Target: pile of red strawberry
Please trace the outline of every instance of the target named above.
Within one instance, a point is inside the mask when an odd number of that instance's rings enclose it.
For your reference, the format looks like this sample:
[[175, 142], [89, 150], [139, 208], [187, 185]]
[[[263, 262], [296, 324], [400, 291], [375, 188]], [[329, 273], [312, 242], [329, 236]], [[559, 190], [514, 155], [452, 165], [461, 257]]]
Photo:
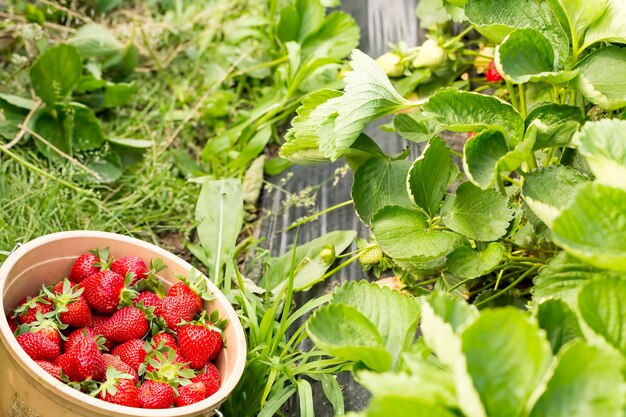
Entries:
[[108, 249], [82, 254], [72, 266], [69, 277], [50, 287], [43, 287], [39, 294], [23, 299], [7, 319], [20, 345], [28, 355], [49, 374], [75, 388], [109, 402], [125, 406], [147, 408], [164, 408], [185, 406], [203, 400], [216, 392], [220, 385], [220, 374], [213, 363], [223, 347], [222, 330], [224, 324], [215, 313], [208, 317], [202, 309], [204, 300], [211, 300], [212, 294], [207, 290], [205, 278], [195, 271], [170, 288], [166, 296], [155, 274], [164, 268], [161, 259], [151, 261], [149, 267], [140, 257], [129, 255], [113, 261], [108, 259]]

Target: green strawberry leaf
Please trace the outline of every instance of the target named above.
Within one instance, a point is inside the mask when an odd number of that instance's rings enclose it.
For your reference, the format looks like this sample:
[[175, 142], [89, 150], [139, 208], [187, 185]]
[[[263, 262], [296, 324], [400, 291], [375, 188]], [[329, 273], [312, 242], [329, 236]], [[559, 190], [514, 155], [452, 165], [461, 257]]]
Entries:
[[77, 48], [71, 45], [63, 44], [59, 44], [49, 48], [42, 54], [37, 59], [30, 70], [30, 80], [37, 96], [41, 98], [43, 102], [50, 106], [57, 102], [66, 98], [80, 79], [83, 68], [82, 58]]
[[446, 265], [449, 271], [460, 278], [469, 279], [475, 278], [486, 275], [497, 267], [504, 257], [506, 252], [505, 246], [499, 242], [491, 242], [482, 250], [475, 250], [467, 246], [462, 246], [457, 248], [447, 255]]
[[579, 151], [586, 159], [598, 182], [607, 185], [620, 188], [626, 190], [626, 121], [622, 120], [612, 120], [607, 119], [585, 124], [575, 139]]
[[509, 34], [496, 49], [495, 60], [498, 70], [504, 78], [514, 83], [520, 84], [530, 82], [545, 82], [551, 84], [562, 84], [574, 78], [577, 74], [577, 70], [567, 71], [560, 71], [555, 62], [554, 51], [550, 42], [540, 31], [530, 28], [525, 29], [519, 29]]
[[540, 383], [552, 359], [550, 346], [543, 333], [528, 317], [524, 312], [512, 307], [500, 308], [502, 309], [486, 310], [461, 333], [462, 351], [466, 358], [468, 372], [484, 406], [487, 415], [491, 417], [508, 417], [521, 415], [528, 400], [535, 389]]
[[522, 139], [524, 128], [524, 123], [518, 112], [509, 104], [495, 97], [448, 88], [440, 91], [433, 95], [423, 107], [424, 115], [449, 130], [463, 132], [480, 130], [489, 128], [500, 131], [504, 134], [508, 148], [512, 147]]
[[[605, 42], [626, 43], [626, 28], [624, 24], [626, 17], [626, 4], [619, 0], [607, 0], [603, 1], [595, 0], [592, 1], [586, 0], [581, 3], [590, 3], [583, 9], [576, 8], [579, 12], [587, 21], [592, 20], [586, 33], [584, 41], [584, 45], [579, 49], [582, 50], [597, 42]], [[580, 0], [575, 3], [581, 2]]]
[[599, 49], [586, 56], [580, 63], [578, 67], [579, 73], [574, 82], [576, 87], [588, 100], [605, 109], [612, 110], [618, 109], [626, 106], [626, 48], [620, 48], [616, 46], [611, 46]]
[[626, 190], [610, 187], [595, 183], [590, 183], [580, 188], [570, 206], [561, 211], [560, 215], [553, 221], [553, 238], [556, 243], [575, 256], [596, 267], [619, 271], [626, 271]]
[[[626, 305], [623, 301], [626, 296], [626, 273], [619, 276], [615, 275], [593, 280], [585, 284], [580, 291], [578, 298], [578, 308], [581, 316], [592, 333], [601, 337], [623, 355], [626, 356]], [[592, 335], [588, 335], [588, 339], [593, 340]]]
[[312, 316], [308, 323], [308, 332], [315, 345], [327, 353], [350, 361], [361, 362], [370, 369], [377, 371], [384, 371], [390, 369], [392, 364], [392, 355], [385, 350], [385, 346], [381, 336], [373, 323], [357, 309], [349, 305], [334, 303], [323, 307]]
[[461, 236], [455, 233], [430, 227], [425, 215], [417, 211], [399, 206], [388, 206], [381, 209], [374, 214], [371, 221], [372, 225], [372, 231], [381, 249], [392, 258], [399, 260], [424, 262], [443, 256], [462, 244], [464, 240]]
[[589, 180], [587, 178], [574, 169], [563, 166], [554, 166], [538, 170], [530, 173], [526, 176], [522, 190], [522, 195], [525, 201], [535, 214], [548, 226], [552, 227], [554, 220], [567, 205], [569, 205], [574, 198], [578, 189]]
[[508, 198], [491, 189], [483, 190], [466, 181], [457, 187], [456, 194], [449, 196], [444, 203], [442, 211], [443, 223], [452, 230], [474, 240], [487, 241], [494, 241], [504, 236], [514, 215], [514, 210], [509, 207]]
[[624, 398], [624, 389], [626, 385], [620, 369], [623, 364], [623, 358], [599, 348], [587, 345], [583, 342], [579, 341], [566, 346], [559, 354], [557, 364], [552, 376], [548, 382], [545, 392], [540, 397], [530, 413], [530, 417], [586, 417], [590, 416], [617, 417], [623, 416]]
[[569, 36], [564, 30], [554, 9], [545, 2], [538, 2], [534, 0], [519, 0], [508, 2], [503, 2], [499, 0], [468, 0], [465, 6], [465, 12], [468, 19], [476, 26], [477, 30], [497, 43], [501, 43], [513, 30], [518, 29], [530, 28], [540, 31], [554, 48], [554, 67], [561, 65], [566, 61], [569, 51]]
[[427, 213], [431, 219], [438, 215], [447, 186], [458, 176], [458, 169], [452, 160], [452, 156], [444, 141], [437, 137], [430, 139], [422, 154], [413, 163], [408, 174], [407, 185], [408, 191], [413, 202]]
[[318, 132], [321, 150], [332, 160], [336, 160], [357, 138], [365, 126], [371, 121], [398, 111], [415, 107], [416, 103], [407, 100], [398, 94], [381, 68], [374, 60], [359, 50], [355, 50], [352, 54], [351, 66], [353, 70], [346, 73], [345, 78], [346, 85], [343, 96], [331, 99], [313, 110], [310, 117], [322, 120]]
[[415, 298], [402, 295], [397, 291], [364, 281], [358, 282], [348, 282], [338, 289], [333, 296], [333, 303], [348, 305], [355, 308], [372, 322], [380, 334], [386, 349], [392, 356], [394, 368], [397, 364], [401, 353], [408, 348], [415, 342], [416, 332], [420, 310], [419, 305]]
[[280, 13], [280, 18], [277, 28], [277, 35], [280, 40], [284, 42], [293, 41], [302, 42], [308, 35], [316, 30], [323, 22], [325, 15], [325, 10], [319, 0], [297, 0], [292, 4], [284, 8]]
[[561, 252], [550, 260], [547, 265], [542, 268], [537, 276], [534, 280], [532, 289], [533, 301], [537, 303], [543, 302], [552, 298], [556, 298], [564, 301], [571, 308], [575, 308], [577, 305], [578, 294], [583, 284], [590, 280], [610, 275], [611, 273], [594, 267], [575, 258], [565, 252]]
[[394, 117], [393, 124], [396, 133], [408, 140], [416, 143], [427, 141], [442, 131], [443, 131], [443, 128], [439, 126], [421, 113], [412, 113], [410, 114], [399, 114]]
[[539, 327], [545, 330], [551, 345], [553, 353], [557, 354], [561, 348], [573, 340], [580, 339], [582, 335], [577, 316], [574, 312], [564, 301], [557, 299], [548, 299], [538, 306], [536, 315]]
[[405, 160], [394, 160], [378, 158], [371, 158], [360, 165], [354, 173], [354, 180], [352, 188], [352, 197], [357, 215], [365, 224], [369, 225], [372, 215], [381, 208], [388, 205], [396, 205], [404, 207], [411, 207], [412, 203], [407, 192], [405, 183], [410, 166], [410, 162]]
[[584, 120], [584, 117], [578, 107], [553, 103], [538, 106], [529, 113], [525, 121], [525, 127], [535, 126], [537, 133], [534, 150], [547, 148], [568, 146], [570, 144], [572, 137]]
[[[573, 47], [577, 52], [585, 37], [585, 33], [588, 28], [601, 17], [606, 10], [607, 0], [550, 0], [556, 13], [561, 9], [567, 24], [562, 27], [568, 27], [573, 41]], [[594, 41], [590, 37], [590, 41]]]
[[313, 32], [307, 36], [302, 43], [302, 55], [305, 57], [312, 57], [342, 59], [348, 55], [359, 45], [360, 32], [359, 27], [353, 17], [346, 13], [339, 11], [335, 11], [326, 16], [322, 24]]

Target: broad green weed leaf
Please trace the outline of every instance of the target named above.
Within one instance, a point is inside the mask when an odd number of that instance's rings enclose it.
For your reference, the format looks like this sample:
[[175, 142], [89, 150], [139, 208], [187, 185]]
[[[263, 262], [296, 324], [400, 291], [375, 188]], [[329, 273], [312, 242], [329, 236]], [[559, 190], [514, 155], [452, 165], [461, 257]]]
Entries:
[[578, 297], [578, 306], [580, 314], [587, 326], [626, 357], [626, 305], [623, 301], [626, 297], [626, 273], [620, 276], [614, 275], [590, 281], [583, 286]]
[[532, 290], [533, 302], [540, 303], [551, 298], [557, 298], [562, 300], [572, 308], [576, 308], [577, 302], [578, 294], [583, 284], [590, 280], [602, 277], [607, 276], [608, 272], [596, 268], [573, 257], [565, 252], [561, 252], [550, 260], [547, 265], [542, 268], [539, 274], [534, 280]]
[[444, 224], [451, 229], [471, 239], [483, 241], [491, 241], [496, 240], [505, 234], [510, 222], [513, 218], [514, 212], [508, 205], [508, 199], [493, 189], [483, 190], [466, 181], [457, 187], [456, 195], [450, 195], [444, 203], [442, 211]]
[[444, 255], [463, 243], [463, 238], [459, 235], [452, 232], [430, 228], [425, 215], [414, 210], [398, 206], [387, 206], [376, 212], [372, 218], [372, 230], [382, 250], [394, 259], [412, 261], [427, 261]]
[[[626, 48], [620, 48], [616, 46], [611, 46], [599, 49], [586, 56], [581, 62], [578, 67], [579, 73], [574, 81], [577, 89], [589, 100], [595, 104], [605, 109], [614, 110], [626, 106]], [[626, 5], [624, 9], [626, 15]]]
[[96, 149], [100, 147], [104, 141], [105, 138], [103, 130], [98, 119], [92, 110], [85, 106], [77, 104], [72, 104], [71, 107], [73, 114], [72, 147], [79, 151], [83, 151]]
[[329, 14], [318, 29], [305, 38], [302, 44], [302, 53], [304, 57], [313, 56], [323, 58], [329, 58], [342, 59], [351, 53], [359, 45], [360, 32], [359, 27], [353, 17], [346, 13], [338, 11]]
[[107, 27], [96, 23], [89, 23], [78, 28], [73, 37], [68, 40], [69, 43], [77, 48], [80, 54], [85, 60], [93, 57], [105, 57], [121, 53], [125, 46], [115, 36]]
[[486, 310], [461, 333], [462, 351], [466, 358], [468, 372], [485, 408], [486, 414], [490, 417], [508, 417], [521, 415], [532, 393], [540, 382], [549, 365], [552, 358], [550, 346], [543, 332], [521, 311], [512, 307], [491, 310]]
[[563, 29], [557, 15], [547, 2], [540, 2], [533, 0], [519, 0], [502, 2], [501, 0], [468, 0], [465, 6], [465, 12], [468, 19], [477, 26], [477, 30], [498, 43], [502, 42], [507, 35], [516, 29], [532, 28], [541, 32], [553, 46], [555, 54], [555, 65], [564, 63], [568, 55], [569, 49], [569, 36]]
[[333, 296], [333, 303], [350, 305], [355, 308], [372, 322], [380, 334], [386, 350], [392, 355], [394, 366], [396, 366], [402, 351], [411, 346], [415, 341], [416, 330], [420, 311], [418, 301], [413, 297], [402, 295], [397, 291], [381, 287], [375, 284], [364, 281], [358, 282], [348, 282], [338, 289]]
[[[29, 108], [24, 106], [36, 105], [30, 100], [29, 100], [16, 96], [0, 94], [0, 136], [4, 137], [7, 139], [13, 139], [20, 130], [21, 129], [17, 126], [22, 123], [32, 107]], [[33, 124], [32, 122], [31, 122], [31, 129]]]
[[490, 128], [501, 131], [504, 135], [508, 146], [514, 146], [523, 137], [524, 124], [519, 114], [511, 105], [495, 97], [471, 92], [459, 91], [455, 89], [444, 89], [433, 95], [423, 107], [424, 114], [432, 119], [437, 123], [449, 130], [462, 132], [479, 130]]
[[[603, 2], [596, 0], [590, 3], [598, 3], [599, 9], [604, 11], [600, 17], [595, 19], [587, 30], [582, 50], [595, 43], [600, 42], [607, 42], [626, 43], [626, 27], [624, 23], [626, 20], [626, 4], [620, 0], [607, 0]], [[595, 17], [597, 13], [597, 11], [587, 15], [589, 19]], [[584, 0], [583, 3], [588, 3], [590, 0]], [[600, 3], [606, 3], [606, 7], [605, 5]]]
[[574, 169], [563, 166], [554, 166], [541, 169], [530, 173], [526, 176], [522, 190], [522, 195], [527, 204], [540, 219], [551, 228], [555, 219], [560, 213], [574, 198], [578, 189], [589, 180], [587, 178]]
[[368, 225], [373, 214], [384, 206], [395, 205], [406, 207], [411, 207], [412, 203], [407, 192], [405, 183], [410, 166], [410, 162], [405, 160], [394, 161], [380, 158], [371, 158], [361, 164], [354, 173], [354, 180], [352, 188], [352, 197], [356, 212], [361, 220]]
[[572, 79], [577, 75], [577, 71], [561, 71], [555, 66], [554, 51], [549, 41], [537, 30], [528, 28], [517, 30], [508, 35], [496, 49], [495, 60], [497, 66], [503, 77], [515, 83], [538, 82], [542, 81], [552, 84], [562, 84]]
[[584, 120], [584, 117], [578, 107], [553, 103], [541, 105], [532, 110], [528, 115], [525, 122], [526, 130], [532, 125], [536, 127], [536, 138], [533, 150], [548, 148], [568, 146], [570, 144], [572, 137]]
[[343, 96], [328, 101], [314, 110], [311, 114], [312, 118], [319, 114], [327, 116], [318, 131], [320, 147], [331, 160], [337, 159], [356, 139], [367, 124], [373, 120], [403, 109], [414, 107], [415, 103], [410, 102], [398, 94], [381, 68], [374, 60], [359, 50], [355, 50], [352, 54], [351, 66], [353, 70], [346, 73], [345, 78], [346, 85]]
[[317, 347], [332, 355], [354, 362], [361, 362], [371, 369], [379, 372], [390, 369], [392, 364], [392, 355], [385, 350], [383, 341], [374, 324], [354, 307], [347, 305], [334, 303], [323, 307], [312, 316], [308, 323], [308, 333]]
[[108, 141], [116, 145], [129, 148], [141, 149], [145, 149], [150, 148], [154, 145], [153, 141], [142, 139], [118, 138], [107, 138]]
[[[7, 94], [0, 94], [0, 100], [15, 107], [22, 109], [28, 110], [32, 110], [36, 106], [36, 102], [30, 99], [25, 98], [18, 96]], [[3, 108], [2, 104], [0, 104], [0, 108]]]
[[605, 119], [595, 122], [586, 123], [580, 131], [575, 140], [579, 151], [586, 159], [598, 182], [607, 185], [620, 188], [626, 190], [626, 121], [614, 119], [614, 120]]
[[82, 58], [77, 48], [71, 45], [64, 44], [60, 44], [51, 47], [38, 57], [30, 70], [30, 80], [37, 96], [41, 98], [43, 102], [50, 106], [68, 96], [72, 89], [79, 81], [82, 73], [83, 65]]
[[212, 280], [218, 282], [222, 279], [224, 265], [230, 262], [243, 221], [243, 193], [240, 181], [232, 179], [224, 180], [211, 180], [204, 183], [197, 203], [195, 216], [198, 223], [197, 230], [200, 243], [207, 255], [209, 273]]
[[[56, 116], [45, 110], [38, 110], [34, 117], [34, 131], [59, 150], [69, 155], [72, 155], [72, 132], [73, 126], [72, 119], [68, 117], [61, 107], [57, 107]], [[50, 159], [63, 159], [60, 155], [41, 140], [34, 138], [37, 149], [45, 156]]]
[[444, 141], [437, 137], [430, 139], [422, 154], [413, 163], [408, 174], [407, 183], [408, 192], [414, 203], [421, 208], [432, 218], [438, 215], [447, 186], [455, 179], [458, 174], [458, 169], [452, 160], [452, 156]]
[[[298, 246], [295, 251], [295, 262], [296, 268], [294, 280], [294, 290], [300, 291], [310, 287], [320, 279], [332, 264], [326, 261], [321, 258], [321, 253], [327, 245], [332, 245], [338, 255], [348, 248], [356, 236], [356, 232], [352, 231], [333, 231], [309, 242]], [[278, 258], [274, 258], [269, 261], [269, 267], [265, 274], [261, 285], [274, 293], [277, 293], [284, 288], [292, 265], [292, 260], [294, 255], [290, 249]]]
[[98, 181], [104, 183], [111, 183], [117, 180], [122, 175], [124, 170], [121, 159], [117, 153], [111, 152], [104, 155], [98, 155], [87, 163], [88, 168], [94, 171], [98, 174]]
[[408, 140], [416, 143], [427, 141], [442, 131], [443, 128], [434, 123], [428, 118], [421, 113], [413, 113], [409, 114], [399, 114], [394, 117], [393, 124], [395, 130], [399, 135]]
[[539, 327], [545, 330], [554, 354], [557, 354], [561, 348], [571, 341], [582, 337], [577, 315], [573, 311], [564, 301], [557, 299], [548, 299], [538, 306], [536, 315]]
[[590, 183], [581, 188], [576, 195], [570, 206], [562, 210], [560, 214], [553, 222], [553, 237], [555, 242], [575, 256], [597, 267], [618, 271], [626, 271], [626, 190]]
[[506, 249], [502, 243], [498, 242], [491, 242], [482, 250], [475, 250], [467, 246], [462, 246], [454, 250], [447, 255], [447, 260], [446, 265], [449, 271], [461, 278], [467, 279], [476, 278], [485, 275], [495, 269], [504, 257]]
[[623, 417], [625, 381], [620, 369], [623, 359], [597, 347], [590, 346], [580, 341], [566, 346], [558, 357], [558, 362], [553, 374], [547, 385], [546, 390], [539, 399], [530, 413], [530, 417]]

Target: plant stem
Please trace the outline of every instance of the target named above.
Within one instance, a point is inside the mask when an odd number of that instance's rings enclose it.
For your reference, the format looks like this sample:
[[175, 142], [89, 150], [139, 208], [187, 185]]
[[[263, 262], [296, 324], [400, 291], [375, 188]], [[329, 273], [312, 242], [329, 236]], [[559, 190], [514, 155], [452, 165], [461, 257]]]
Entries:
[[525, 119], [527, 115], [526, 101], [525, 96], [524, 84], [520, 84], [518, 85], [519, 91], [519, 109], [523, 119]]
[[459, 34], [444, 44], [443, 47], [444, 49], [451, 46], [462, 39], [462, 38], [474, 29], [472, 25], [468, 27]]
[[288, 227], [278, 232], [279, 233], [291, 230], [297, 227], [310, 221], [314, 220], [323, 215], [334, 210], [344, 207], [353, 203], [353, 200], [349, 200], [343, 202], [327, 208], [312, 215], [299, 220], [293, 223]]
[[540, 267], [537, 265], [530, 268], [504, 289], [495, 294], [494, 295], [475, 304], [477, 307], [483, 304], [498, 298], [508, 291], [516, 286], [527, 277], [538, 269]]
[[508, 81], [504, 81], [506, 82], [507, 89], [509, 92], [511, 103], [516, 110], [520, 111], [519, 108], [520, 107], [514, 87], [514, 85]]
[[548, 152], [546, 156], [546, 158], [544, 162], [544, 167], [545, 167], [549, 166], [550, 162], [550, 161], [552, 158], [554, 151], [555, 148], [549, 148]]

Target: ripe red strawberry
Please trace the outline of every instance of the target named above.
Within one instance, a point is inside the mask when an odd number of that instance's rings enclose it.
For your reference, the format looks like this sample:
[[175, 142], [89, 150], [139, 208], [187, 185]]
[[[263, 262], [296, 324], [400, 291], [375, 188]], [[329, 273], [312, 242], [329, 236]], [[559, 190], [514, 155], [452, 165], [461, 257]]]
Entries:
[[38, 320], [30, 324], [30, 330], [31, 332], [40, 334], [45, 337], [52, 342], [61, 347], [61, 337], [60, 330], [67, 327], [66, 325], [60, 324], [53, 320], [52, 321], [53, 314], [48, 312], [46, 316], [41, 315], [39, 312], [37, 315]]
[[179, 297], [181, 296], [171, 297], [167, 296], [161, 300], [160, 304], [155, 311], [156, 315], [164, 319], [170, 329], [176, 331], [180, 322], [188, 322], [193, 319], [196, 309], [195, 302], [188, 297]]
[[105, 353], [102, 355], [106, 368], [108, 369], [111, 367], [120, 372], [128, 374], [132, 377], [133, 382], [136, 384], [138, 381], [138, 375], [137, 371], [123, 361], [122, 361], [120, 357]]
[[477, 134], [473, 131], [469, 131], [467, 136], [468, 138], [469, 139], [475, 136]]
[[124, 307], [114, 313], [105, 323], [101, 325], [101, 329], [102, 333], [106, 338], [115, 342], [122, 343], [132, 339], [142, 339], [149, 330], [149, 324], [145, 314], [140, 308], [132, 307]]
[[116, 260], [111, 264], [110, 269], [123, 277], [127, 276], [128, 272], [134, 274], [131, 283], [132, 286], [138, 281], [145, 278], [149, 274], [149, 269], [145, 262], [140, 257], [132, 255], [124, 256]]
[[178, 334], [178, 342], [180, 351], [184, 358], [190, 362], [190, 366], [194, 369], [200, 369], [204, 367], [211, 357], [216, 357], [222, 347], [222, 341], [220, 333], [213, 327], [209, 324], [205, 323], [202, 319], [179, 327]]
[[87, 339], [79, 339], [71, 349], [56, 359], [53, 364], [60, 366], [64, 374], [72, 381], [77, 382], [81, 382], [91, 378], [92, 380], [99, 381], [103, 380], [106, 370], [104, 361], [99, 351], [98, 345], [95, 340]]
[[181, 281], [172, 286], [168, 292], [168, 296], [179, 296], [188, 297], [193, 300], [196, 307], [196, 312], [198, 313], [202, 310], [203, 304], [203, 300], [210, 301], [214, 298], [212, 293], [208, 289], [206, 282], [207, 278], [195, 269], [192, 269], [188, 276], [188, 277], [177, 275], [177, 278], [181, 280]]
[[86, 328], [77, 329], [70, 333], [66, 340], [64, 344], [64, 351], [67, 352], [73, 349], [77, 346], [80, 341], [95, 341], [98, 346], [99, 350], [104, 350], [105, 344], [104, 338], [100, 335], [91, 327], [84, 327]]
[[34, 360], [39, 360], [54, 361], [60, 354], [60, 349], [59, 345], [51, 341], [43, 335], [39, 333], [34, 333], [28, 332], [16, 337], [17, 341], [25, 352]]
[[151, 342], [151, 346], [154, 348], [158, 348], [161, 344], [172, 349], [177, 352], [179, 352], [179, 348], [177, 342], [175, 338], [172, 334], [164, 332], [160, 332], [153, 336]]
[[37, 311], [44, 315], [52, 311], [53, 311], [53, 306], [49, 299], [42, 295], [34, 297], [28, 297], [22, 300], [14, 311], [13, 317], [17, 319], [20, 324], [31, 323], [37, 320]]
[[61, 368], [51, 362], [43, 360], [36, 360], [35, 362], [45, 371], [54, 377], [59, 380], [61, 380]]
[[174, 297], [178, 296], [183, 297], [188, 297], [194, 304], [196, 309], [195, 312], [199, 312], [202, 310], [203, 302], [201, 298], [190, 288], [183, 282], [178, 282], [169, 289], [168, 296], [170, 297]]
[[193, 382], [200, 382], [204, 384], [206, 392], [206, 396], [208, 397], [212, 395], [219, 390], [221, 382], [221, 377], [217, 368], [213, 364], [209, 362], [206, 367], [205, 373], [198, 374], [190, 380]]
[[145, 343], [144, 341], [137, 339], [133, 339], [121, 344], [117, 346], [113, 349], [112, 354], [120, 357], [120, 359], [137, 371], [139, 367], [144, 361], [146, 357], [147, 353], [144, 347]]
[[60, 322], [75, 327], [85, 327], [91, 325], [92, 317], [91, 309], [81, 294], [84, 292], [83, 288], [74, 285], [67, 279], [63, 281], [63, 286], [58, 293], [54, 293], [45, 288], [43, 290], [50, 300], [54, 303], [55, 311]]
[[133, 301], [133, 303], [135, 306], [142, 302], [145, 307], [153, 307], [157, 308], [160, 304], [162, 299], [156, 294], [150, 291], [141, 291], [138, 295]]
[[95, 250], [79, 256], [72, 266], [69, 276], [69, 280], [76, 283], [82, 282], [85, 279], [103, 269], [108, 269], [108, 247], [103, 250]]
[[203, 383], [198, 382], [178, 387], [178, 395], [175, 399], [175, 406], [180, 407], [193, 404], [197, 402], [201, 401], [206, 398], [206, 391], [205, 387]]
[[139, 398], [139, 392], [136, 386], [136, 382], [131, 379], [131, 375], [119, 371], [112, 367], [107, 369], [105, 382], [100, 386], [96, 392], [99, 398], [105, 401], [115, 404], [131, 407], [140, 407]]
[[[63, 288], [65, 284], [65, 280], [63, 280], [59, 282], [54, 286], [53, 285], [52, 292], [54, 294], [60, 294], [63, 292]], [[75, 283], [70, 281], [70, 287], [72, 288], [79, 284], [77, 284]]]
[[174, 389], [168, 384], [163, 382], [157, 381], [146, 380], [139, 389], [139, 401], [141, 408], [155, 409], [170, 408], [174, 403]]
[[12, 318], [7, 315], [6, 318], [7, 321], [10, 329], [12, 333], [15, 333], [19, 326], [19, 324], [16, 320]]
[[134, 298], [136, 296], [136, 292], [125, 287], [125, 278], [115, 272], [107, 270], [104, 270], [92, 275], [83, 281], [81, 284], [84, 289], [83, 295], [91, 307], [99, 313], [110, 314], [116, 310], [121, 301]]
[[503, 80], [503, 78], [499, 72], [497, 70], [495, 66], [495, 62], [491, 60], [491, 62], [488, 69], [485, 74], [485, 79], [489, 82], [495, 82]]
[[102, 326], [109, 320], [109, 316], [94, 314], [92, 316], [92, 326], [94, 331], [96, 335], [100, 335], [105, 339], [104, 346], [108, 352], [111, 352], [116, 345], [114, 341], [107, 339], [103, 336]]

